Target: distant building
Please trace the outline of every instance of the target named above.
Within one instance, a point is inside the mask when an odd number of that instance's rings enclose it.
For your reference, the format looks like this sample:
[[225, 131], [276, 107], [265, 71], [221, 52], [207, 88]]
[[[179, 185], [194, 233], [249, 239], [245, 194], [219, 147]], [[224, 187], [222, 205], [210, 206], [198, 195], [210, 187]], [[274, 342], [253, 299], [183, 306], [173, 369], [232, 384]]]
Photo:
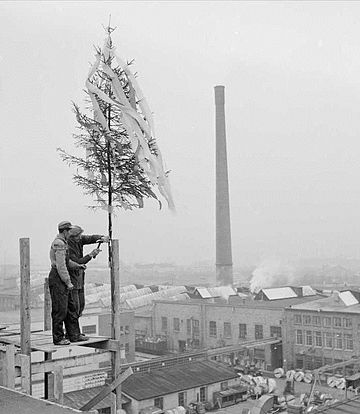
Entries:
[[[152, 317], [152, 335], [167, 335], [170, 351], [181, 352], [188, 350], [213, 348], [230, 345], [235, 345], [245, 341], [260, 340], [273, 337], [282, 338], [282, 327], [284, 315], [284, 309], [289, 306], [322, 298], [318, 295], [298, 297], [294, 292], [295, 297], [288, 297], [282, 298], [277, 295], [275, 300], [255, 300], [233, 296], [229, 297], [229, 303], [212, 303], [205, 300], [170, 301], [166, 300], [154, 301]], [[271, 369], [282, 366], [282, 351], [279, 346], [275, 347], [268, 346], [255, 348], [254, 357], [262, 367]]]
[[163, 410], [168, 410], [173, 409], [179, 406], [187, 407], [189, 403], [198, 401], [202, 402], [213, 401], [214, 393], [223, 390], [232, 386], [240, 385], [240, 381], [239, 377], [234, 370], [222, 364], [205, 360], [175, 365], [154, 370], [144, 373], [135, 373], [125, 380], [122, 385], [122, 393], [131, 400], [130, 404], [126, 404], [124, 408], [128, 414], [137, 414], [143, 410], [152, 407], [157, 407]]
[[[344, 291], [342, 292], [335, 292], [332, 296], [309, 302], [294, 305], [286, 308], [283, 326], [283, 351], [286, 368], [313, 369], [329, 364], [340, 362], [360, 355], [360, 313], [359, 292]], [[352, 374], [352, 368], [347, 367], [347, 373]]]

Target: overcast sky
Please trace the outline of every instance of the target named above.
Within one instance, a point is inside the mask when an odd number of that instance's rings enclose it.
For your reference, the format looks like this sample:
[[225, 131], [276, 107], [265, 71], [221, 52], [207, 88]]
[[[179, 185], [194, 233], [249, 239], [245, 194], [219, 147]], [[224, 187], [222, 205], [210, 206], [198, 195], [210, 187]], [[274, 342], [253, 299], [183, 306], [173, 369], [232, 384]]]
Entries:
[[215, 182], [214, 85], [225, 85], [226, 113], [232, 230], [234, 265], [256, 264], [270, 257], [292, 260], [303, 257], [360, 257], [360, 2], [205, 2], [55, 2], [2, 2], [0, 6], [0, 59], [1, 63], [0, 94], [1, 132], [0, 151], [1, 194], [0, 209], [0, 262], [18, 263], [18, 238], [30, 237], [32, 263], [47, 264], [49, 246], [57, 231], [57, 223], [65, 219], [81, 225], [88, 233], [105, 233], [107, 224], [105, 211], [94, 213], [86, 207], [92, 203], [72, 181], [72, 170], [60, 160], [55, 148], [61, 147], [71, 152], [75, 149], [72, 134], [77, 130], [71, 107], [71, 100], [84, 107], [84, 84], [90, 63], [94, 61], [94, 46], [102, 45], [109, 13], [117, 29], [112, 35], [119, 55], [128, 60], [134, 58], [139, 83], [154, 113], [157, 138], [171, 176], [171, 182], [177, 207], [175, 216], [165, 209], [159, 211], [156, 201], [148, 200], [143, 211], [119, 211], [114, 225], [115, 237], [120, 239], [122, 260], [126, 262], [174, 262], [215, 261]]

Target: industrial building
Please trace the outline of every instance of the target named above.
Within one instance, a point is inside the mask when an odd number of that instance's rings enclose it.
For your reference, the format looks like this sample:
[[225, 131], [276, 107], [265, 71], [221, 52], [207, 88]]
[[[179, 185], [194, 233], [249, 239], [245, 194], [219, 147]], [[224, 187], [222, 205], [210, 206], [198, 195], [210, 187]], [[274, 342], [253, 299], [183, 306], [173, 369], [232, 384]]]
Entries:
[[[360, 354], [360, 298], [358, 292], [349, 291], [335, 292], [332, 296], [287, 307], [284, 312], [283, 335], [283, 345], [285, 368], [315, 369], [325, 365], [348, 360]], [[354, 367], [346, 367], [346, 374], [351, 376]]]
[[213, 394], [229, 387], [235, 386], [240, 384], [239, 376], [231, 369], [226, 365], [204, 360], [182, 364], [132, 375], [122, 385], [122, 393], [132, 401], [126, 405], [126, 410], [127, 414], [138, 414], [143, 410], [150, 407], [157, 407], [163, 410], [169, 410], [181, 406], [186, 407], [191, 402], [202, 402], [213, 401]]

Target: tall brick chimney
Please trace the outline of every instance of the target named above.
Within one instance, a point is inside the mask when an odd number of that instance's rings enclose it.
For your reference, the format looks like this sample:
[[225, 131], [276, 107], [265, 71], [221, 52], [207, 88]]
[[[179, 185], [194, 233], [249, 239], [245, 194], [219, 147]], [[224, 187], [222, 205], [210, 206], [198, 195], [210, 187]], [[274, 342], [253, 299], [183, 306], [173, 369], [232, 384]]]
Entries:
[[225, 124], [225, 109], [224, 86], [215, 86], [216, 131], [216, 279], [217, 285], [229, 285], [233, 284], [232, 252], [231, 243], [230, 212], [229, 201], [228, 170], [227, 165], [226, 135]]

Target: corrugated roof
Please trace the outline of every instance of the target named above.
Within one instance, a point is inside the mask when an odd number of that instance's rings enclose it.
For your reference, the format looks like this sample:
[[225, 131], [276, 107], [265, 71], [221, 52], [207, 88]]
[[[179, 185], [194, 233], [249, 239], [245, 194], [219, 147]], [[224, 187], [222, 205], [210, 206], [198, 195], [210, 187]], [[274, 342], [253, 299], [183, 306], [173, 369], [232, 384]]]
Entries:
[[[97, 387], [87, 388], [80, 390], [70, 392], [64, 394], [64, 405], [72, 408], [79, 409], [82, 407], [98, 394], [106, 387], [103, 386], [99, 386]], [[95, 409], [101, 409], [111, 407], [112, 403], [111, 393], [101, 401], [92, 408]], [[123, 394], [121, 399], [123, 404], [130, 402], [130, 400], [125, 396]]]
[[197, 293], [204, 299], [220, 297], [221, 297], [228, 300], [229, 296], [235, 295], [238, 293], [230, 286], [218, 286], [216, 287], [203, 288], [203, 287], [196, 288]]
[[291, 287], [280, 287], [278, 288], [268, 288], [262, 289], [263, 294], [270, 300], [282, 299], [289, 298], [293, 298], [297, 297], [297, 295]]
[[187, 364], [174, 366], [145, 373], [131, 375], [122, 385], [122, 392], [139, 401], [194, 388], [224, 381], [238, 377], [236, 373], [228, 367], [221, 364], [208, 361], [198, 361]]

